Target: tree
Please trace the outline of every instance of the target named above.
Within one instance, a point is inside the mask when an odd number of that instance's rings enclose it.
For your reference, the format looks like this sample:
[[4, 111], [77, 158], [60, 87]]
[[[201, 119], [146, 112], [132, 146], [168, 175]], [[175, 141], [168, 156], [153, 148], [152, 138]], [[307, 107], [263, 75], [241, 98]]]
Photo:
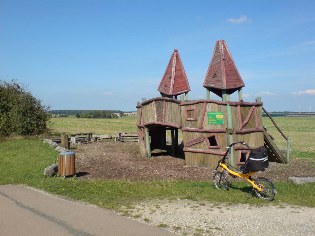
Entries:
[[11, 134], [26, 135], [33, 135], [40, 134], [44, 133], [47, 129], [47, 121], [49, 120], [50, 116], [48, 112], [48, 108], [42, 105], [40, 100], [37, 99], [29, 92], [16, 82], [13, 81], [9, 82], [0, 81], [0, 136], [10, 136]]

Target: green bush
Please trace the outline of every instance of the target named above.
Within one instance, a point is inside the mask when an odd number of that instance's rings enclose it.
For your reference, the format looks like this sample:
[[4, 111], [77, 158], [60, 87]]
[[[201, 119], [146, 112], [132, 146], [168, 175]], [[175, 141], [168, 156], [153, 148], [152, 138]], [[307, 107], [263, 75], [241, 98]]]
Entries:
[[44, 133], [47, 129], [47, 121], [49, 120], [50, 116], [48, 112], [48, 108], [42, 105], [40, 101], [34, 97], [19, 84], [13, 81], [9, 82], [0, 81], [0, 136], [9, 136], [13, 134], [22, 135], [35, 135]]

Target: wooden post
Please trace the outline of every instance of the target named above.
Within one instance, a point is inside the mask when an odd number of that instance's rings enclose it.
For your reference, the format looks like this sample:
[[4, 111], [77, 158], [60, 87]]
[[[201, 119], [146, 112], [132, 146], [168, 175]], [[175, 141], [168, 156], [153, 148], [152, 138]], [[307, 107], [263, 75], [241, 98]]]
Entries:
[[292, 138], [288, 137], [287, 141], [287, 145], [286, 160], [286, 164], [289, 164], [290, 163], [290, 159], [291, 147], [291, 139]]
[[[230, 105], [228, 103], [227, 105], [227, 115], [228, 125], [228, 129], [229, 131], [233, 130], [232, 116], [231, 109]], [[231, 165], [235, 166], [236, 161], [235, 163], [234, 152], [234, 147], [232, 147], [231, 150], [230, 156], [230, 160], [229, 160]], [[229, 145], [233, 143], [233, 134], [229, 133], [228, 135]]]
[[256, 100], [256, 102], [260, 102], [259, 103], [262, 101], [261, 97], [257, 97]]
[[188, 93], [185, 93], [184, 96], [184, 101], [187, 101], [188, 99]]
[[243, 96], [242, 89], [239, 89], [238, 92], [239, 101], [243, 101]]
[[172, 147], [171, 145], [172, 151], [172, 156], [176, 155], [175, 154], [175, 141], [174, 128], [171, 128], [171, 143]]
[[223, 90], [222, 93], [222, 101], [226, 101], [224, 102], [230, 101], [230, 94], [227, 93], [226, 90]]
[[[229, 103], [227, 105], [227, 121], [228, 135], [228, 139], [229, 145], [233, 143], [233, 134], [229, 131], [233, 130], [233, 126], [232, 117], [231, 107]], [[232, 166], [235, 166], [236, 162], [234, 156], [234, 146], [233, 148], [232, 146], [230, 155], [230, 159], [229, 161]], [[229, 102], [230, 100], [230, 96], [225, 89], [224, 91], [223, 89], [222, 94], [222, 100], [226, 102]]]
[[178, 129], [175, 129], [175, 155], [177, 153], [178, 147]]
[[68, 135], [65, 134], [67, 133], [62, 133], [61, 136], [61, 146], [68, 150], [70, 150], [70, 147], [68, 139]]
[[206, 96], [207, 100], [210, 100], [211, 98], [211, 91], [208, 89], [206, 89]]
[[149, 130], [146, 126], [145, 128], [145, 139], [146, 145], [147, 157], [150, 158], [151, 158], [151, 154], [150, 139]]

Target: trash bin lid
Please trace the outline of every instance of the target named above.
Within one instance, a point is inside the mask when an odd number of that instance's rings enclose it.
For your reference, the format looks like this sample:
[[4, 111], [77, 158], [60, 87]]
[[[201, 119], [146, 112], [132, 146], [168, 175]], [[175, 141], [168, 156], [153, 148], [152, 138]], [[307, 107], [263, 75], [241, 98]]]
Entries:
[[59, 153], [59, 155], [68, 156], [74, 155], [76, 153], [71, 151], [70, 151], [67, 151]]

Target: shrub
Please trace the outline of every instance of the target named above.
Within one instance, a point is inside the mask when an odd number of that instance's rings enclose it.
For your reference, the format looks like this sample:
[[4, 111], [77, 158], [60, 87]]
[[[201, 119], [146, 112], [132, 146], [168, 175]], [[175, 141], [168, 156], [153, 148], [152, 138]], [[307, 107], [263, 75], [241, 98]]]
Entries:
[[47, 121], [49, 120], [50, 116], [48, 112], [48, 108], [42, 105], [40, 101], [34, 97], [19, 84], [13, 81], [9, 82], [0, 81], [0, 136], [9, 136], [13, 134], [22, 135], [33, 135], [40, 134], [44, 133], [47, 129]]

